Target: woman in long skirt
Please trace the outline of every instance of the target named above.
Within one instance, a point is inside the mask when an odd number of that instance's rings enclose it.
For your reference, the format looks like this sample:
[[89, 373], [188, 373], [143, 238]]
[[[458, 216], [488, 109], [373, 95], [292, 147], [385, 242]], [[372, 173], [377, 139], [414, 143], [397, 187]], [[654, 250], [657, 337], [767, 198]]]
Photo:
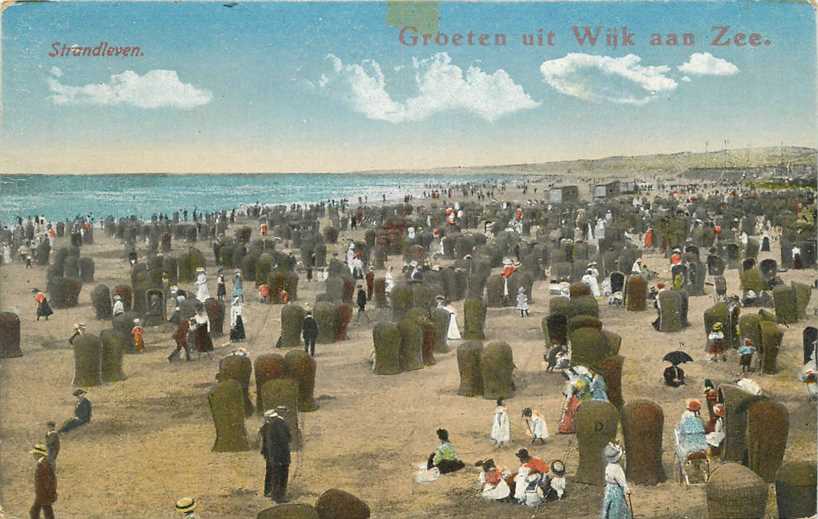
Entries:
[[235, 297], [232, 302], [231, 309], [231, 325], [230, 338], [231, 342], [239, 342], [245, 340], [246, 338], [242, 312], [242, 306], [238, 297]]
[[619, 462], [622, 455], [622, 450], [614, 444], [609, 444], [604, 449], [603, 453], [607, 461], [605, 472], [605, 487], [601, 515], [601, 519], [632, 519], [632, 513], [626, 501], [627, 497], [631, 494], [624, 472]]
[[206, 353], [210, 359], [211, 358], [214, 347], [209, 332], [210, 322], [203, 306], [198, 311], [194, 318], [194, 332], [196, 349], [199, 354]]

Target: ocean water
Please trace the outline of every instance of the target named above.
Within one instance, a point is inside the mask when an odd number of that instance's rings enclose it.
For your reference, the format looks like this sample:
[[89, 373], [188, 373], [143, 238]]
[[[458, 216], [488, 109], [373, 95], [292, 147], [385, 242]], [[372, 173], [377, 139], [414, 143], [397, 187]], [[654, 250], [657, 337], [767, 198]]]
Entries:
[[443, 185], [470, 182], [483, 183], [503, 180], [513, 182], [523, 177], [478, 174], [450, 176], [410, 173], [391, 173], [387, 174], [277, 174], [169, 175], [140, 174], [124, 175], [0, 175], [0, 222], [9, 223], [17, 216], [44, 215], [52, 221], [92, 213], [97, 218], [111, 215], [115, 217], [134, 215], [144, 218], [158, 212], [170, 213], [180, 209], [210, 211], [234, 208], [246, 203], [278, 204], [307, 203], [346, 198], [356, 204], [359, 196], [367, 196], [370, 203], [380, 202], [384, 193], [389, 200], [398, 200], [408, 193], [420, 196], [428, 184]]

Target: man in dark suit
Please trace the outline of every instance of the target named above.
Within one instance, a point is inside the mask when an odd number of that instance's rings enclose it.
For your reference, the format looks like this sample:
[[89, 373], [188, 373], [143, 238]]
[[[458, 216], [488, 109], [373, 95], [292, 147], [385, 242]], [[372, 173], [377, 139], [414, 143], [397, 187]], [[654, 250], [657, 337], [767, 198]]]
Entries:
[[92, 404], [86, 397], [87, 392], [82, 389], [78, 389], [73, 392], [73, 396], [77, 397], [77, 402], [74, 412], [75, 416], [67, 420], [60, 428], [59, 433], [65, 433], [90, 422], [92, 414]]
[[287, 502], [286, 495], [290, 461], [290, 443], [291, 439], [289, 427], [285, 419], [288, 409], [284, 406], [279, 406], [274, 410], [270, 410], [264, 413], [264, 423], [259, 432], [261, 439], [261, 454], [265, 457], [266, 465], [264, 488], [265, 496], [270, 497], [277, 503]]
[[43, 445], [37, 444], [31, 452], [36, 462], [35, 475], [34, 479], [35, 485], [35, 499], [30, 511], [30, 519], [39, 519], [42, 511], [46, 519], [54, 519], [54, 514], [52, 506], [57, 499], [57, 482], [55, 472], [48, 460], [48, 449]]
[[671, 387], [678, 387], [681, 385], [685, 384], [685, 376], [684, 371], [675, 364], [666, 368], [663, 375], [664, 376], [665, 384]]
[[302, 333], [305, 345], [305, 351], [314, 357], [315, 355], [315, 345], [319, 330], [317, 322], [310, 311], [307, 311], [303, 322]]

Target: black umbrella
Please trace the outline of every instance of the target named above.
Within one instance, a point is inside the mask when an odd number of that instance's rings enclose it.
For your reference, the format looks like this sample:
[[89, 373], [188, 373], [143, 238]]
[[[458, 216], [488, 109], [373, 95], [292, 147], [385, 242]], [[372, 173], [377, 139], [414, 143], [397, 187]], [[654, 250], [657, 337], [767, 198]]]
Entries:
[[667, 354], [663, 357], [663, 361], [669, 362], [673, 365], [681, 364], [687, 362], [692, 362], [693, 360], [690, 355], [683, 351], [674, 351]]

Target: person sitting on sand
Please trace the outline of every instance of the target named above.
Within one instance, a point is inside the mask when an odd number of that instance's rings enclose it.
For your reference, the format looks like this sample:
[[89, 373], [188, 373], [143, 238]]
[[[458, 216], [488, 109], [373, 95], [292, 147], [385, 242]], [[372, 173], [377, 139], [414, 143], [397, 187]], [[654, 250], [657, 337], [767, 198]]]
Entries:
[[447, 430], [443, 429], [437, 429], [437, 436], [440, 442], [436, 449], [429, 457], [427, 463], [427, 469], [437, 468], [440, 474], [444, 474], [454, 472], [460, 470], [465, 466], [463, 462], [457, 458], [457, 455], [453, 445], [449, 441], [449, 435]]
[[59, 430], [60, 434], [66, 433], [90, 422], [92, 415], [92, 403], [86, 398], [87, 392], [82, 389], [77, 389], [73, 392], [73, 396], [77, 398], [77, 402], [75, 408], [73, 417], [65, 421]]
[[507, 499], [511, 492], [510, 488], [504, 478], [501, 470], [497, 468], [493, 459], [484, 460], [480, 465], [482, 468], [479, 478], [481, 486], [481, 492], [480, 496], [485, 499], [502, 501]]

